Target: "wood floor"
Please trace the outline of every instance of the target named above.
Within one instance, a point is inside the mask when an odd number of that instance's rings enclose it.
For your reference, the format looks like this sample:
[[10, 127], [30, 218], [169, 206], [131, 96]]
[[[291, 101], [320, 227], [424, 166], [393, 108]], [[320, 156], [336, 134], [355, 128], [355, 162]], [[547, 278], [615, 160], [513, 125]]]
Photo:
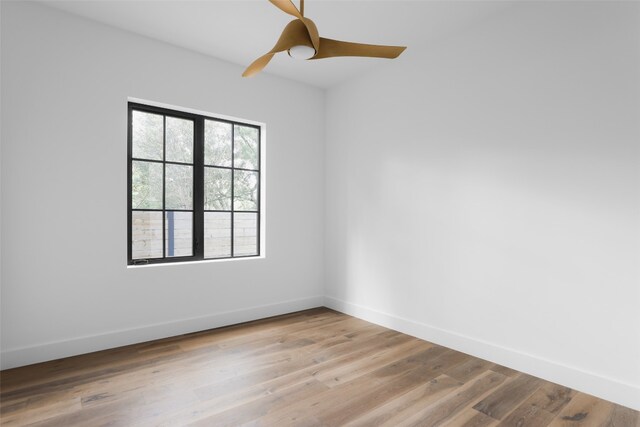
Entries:
[[638, 412], [555, 384], [329, 310], [322, 308], [209, 331], [125, 347], [4, 371], [0, 375], [0, 421], [3, 426], [247, 426], [604, 426], [640, 427]]

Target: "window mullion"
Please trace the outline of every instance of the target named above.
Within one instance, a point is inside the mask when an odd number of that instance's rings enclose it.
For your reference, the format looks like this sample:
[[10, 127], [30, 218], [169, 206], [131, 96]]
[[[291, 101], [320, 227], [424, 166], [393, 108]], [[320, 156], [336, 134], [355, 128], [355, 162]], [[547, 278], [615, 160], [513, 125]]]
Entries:
[[193, 159], [194, 163], [194, 197], [193, 202], [194, 214], [193, 229], [194, 245], [193, 254], [196, 259], [204, 259], [204, 119], [201, 117], [196, 117], [194, 124], [194, 155]]
[[162, 197], [163, 201], [162, 206], [162, 247], [163, 259], [167, 259], [166, 248], [166, 226], [165, 222], [166, 212], [166, 151], [166, 115], [163, 115], [163, 154], [162, 158], [163, 162], [162, 189]]
[[261, 147], [262, 137], [261, 133], [261, 129], [258, 130], [257, 153], [257, 165], [258, 170], [257, 195], [257, 222], [256, 226], [257, 234], [256, 239], [257, 245], [256, 249], [258, 257], [261, 253], [261, 215], [262, 213], [261, 200], [262, 188], [261, 190], [262, 182], [262, 173], [261, 160], [262, 162], [261, 153], [262, 155]]
[[128, 224], [127, 228], [128, 238], [127, 258], [130, 263], [133, 259], [133, 253], [132, 242], [133, 238], [132, 234], [133, 230], [132, 219], [132, 161], [133, 154], [132, 141], [132, 128], [133, 130], [132, 117], [133, 110], [129, 104], [128, 110], [127, 149], [128, 158], [127, 192], [127, 206]]
[[233, 123], [231, 126], [231, 202], [230, 209], [231, 207], [230, 220], [231, 229], [230, 232], [231, 240], [230, 244], [231, 252], [231, 257], [235, 257], [235, 247], [234, 243], [235, 237], [235, 219], [234, 210], [235, 188], [235, 157], [235, 126]]

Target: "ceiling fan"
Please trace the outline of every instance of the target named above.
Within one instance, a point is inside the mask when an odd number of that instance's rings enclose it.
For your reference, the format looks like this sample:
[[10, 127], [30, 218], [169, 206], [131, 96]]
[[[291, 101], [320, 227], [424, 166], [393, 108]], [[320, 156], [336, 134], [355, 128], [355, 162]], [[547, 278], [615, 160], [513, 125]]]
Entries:
[[351, 56], [385, 58], [391, 59], [399, 56], [407, 48], [400, 46], [390, 46], [355, 43], [335, 40], [320, 37], [315, 23], [304, 16], [304, 0], [300, 0], [300, 9], [296, 8], [291, 0], [268, 0], [284, 12], [297, 18], [289, 23], [284, 29], [278, 41], [270, 51], [257, 59], [247, 67], [242, 76], [247, 77], [255, 75], [265, 67], [276, 53], [287, 51], [291, 57], [303, 59], [319, 59], [343, 56]]

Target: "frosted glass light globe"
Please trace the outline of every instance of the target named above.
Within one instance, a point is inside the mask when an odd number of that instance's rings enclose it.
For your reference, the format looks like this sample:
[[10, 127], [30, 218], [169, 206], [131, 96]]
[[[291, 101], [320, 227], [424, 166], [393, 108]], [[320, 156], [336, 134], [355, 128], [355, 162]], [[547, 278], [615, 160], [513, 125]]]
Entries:
[[309, 59], [314, 56], [316, 52], [314, 48], [308, 46], [302, 45], [292, 46], [288, 51], [289, 56], [296, 59]]

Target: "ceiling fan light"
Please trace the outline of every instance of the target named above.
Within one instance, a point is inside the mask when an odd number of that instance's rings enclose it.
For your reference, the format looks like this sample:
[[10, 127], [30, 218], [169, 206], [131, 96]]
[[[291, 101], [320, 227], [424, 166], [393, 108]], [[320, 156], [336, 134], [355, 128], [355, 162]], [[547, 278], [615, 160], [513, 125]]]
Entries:
[[306, 60], [312, 58], [316, 53], [315, 49], [312, 47], [304, 45], [298, 45], [291, 47], [288, 51], [289, 56], [296, 59], [304, 59]]

